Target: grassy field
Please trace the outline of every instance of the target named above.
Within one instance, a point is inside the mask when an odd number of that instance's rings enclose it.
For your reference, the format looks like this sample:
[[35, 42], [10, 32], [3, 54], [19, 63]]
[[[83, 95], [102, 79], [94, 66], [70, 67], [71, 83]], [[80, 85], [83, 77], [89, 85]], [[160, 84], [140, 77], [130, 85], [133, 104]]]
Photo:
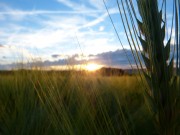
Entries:
[[29, 71], [17, 71], [9, 73], [0, 73], [0, 134], [3, 135], [74, 135], [114, 135], [127, 134], [148, 135], [156, 134], [156, 130], [153, 126], [152, 117], [144, 100], [143, 91], [144, 91], [141, 85], [138, 84], [136, 76], [130, 76], [126, 75], [122, 76], [112, 76], [108, 77], [99, 75], [95, 76], [92, 74], [80, 75], [74, 72], [68, 72], [63, 74], [59, 72]]

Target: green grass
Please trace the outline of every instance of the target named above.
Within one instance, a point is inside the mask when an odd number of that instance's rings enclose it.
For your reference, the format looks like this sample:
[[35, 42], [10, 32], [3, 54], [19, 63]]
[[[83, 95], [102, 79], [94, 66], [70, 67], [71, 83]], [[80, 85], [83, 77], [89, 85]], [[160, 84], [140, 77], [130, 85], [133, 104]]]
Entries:
[[107, 77], [88, 75], [79, 75], [76, 73], [70, 72], [66, 74], [55, 72], [48, 73], [48, 72], [35, 71], [31, 72], [21, 71], [17, 71], [10, 74], [0, 74], [0, 134], [5, 135], [73, 135], [103, 135], [136, 134], [147, 134], [151, 135], [156, 132], [153, 127], [152, 118], [144, 101], [143, 92], [144, 91], [137, 81], [136, 76]]

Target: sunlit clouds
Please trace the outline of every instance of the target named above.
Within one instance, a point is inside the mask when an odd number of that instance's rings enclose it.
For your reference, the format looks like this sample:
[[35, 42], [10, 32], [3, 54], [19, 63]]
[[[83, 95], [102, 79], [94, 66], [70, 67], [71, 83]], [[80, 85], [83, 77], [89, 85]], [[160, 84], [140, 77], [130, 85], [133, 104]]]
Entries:
[[[36, 8], [31, 10], [27, 10], [20, 8], [22, 7], [17, 8], [10, 6], [14, 4], [10, 4], [5, 2], [0, 4], [1, 9], [0, 14], [1, 21], [0, 30], [0, 43], [6, 46], [18, 48], [17, 55], [23, 55], [25, 51], [29, 55], [24, 55], [25, 59], [31, 59], [33, 55], [35, 57], [40, 57], [44, 60], [49, 60], [49, 57], [54, 53], [59, 53], [68, 55], [72, 55], [81, 52], [85, 54], [95, 54], [111, 50], [115, 50], [119, 48], [118, 43], [114, 37], [113, 32], [108, 31], [112, 31], [110, 22], [107, 22], [108, 16], [101, 2], [98, 2], [98, 6], [92, 6], [95, 1], [94, 0], [90, 0], [86, 2], [81, 1], [81, 5], [75, 1], [69, 0], [56, 0], [55, 3], [64, 8], [62, 11], [61, 9], [57, 10]], [[3, 55], [0, 59], [5, 55], [9, 59], [13, 57], [11, 51], [7, 49], [0, 50]], [[116, 9], [111, 9], [112, 14], [118, 13]], [[76, 35], [80, 43], [81, 44], [77, 43]], [[50, 4], [52, 2], [49, 0]], [[19, 50], [23, 50], [22, 52]]]
[[[104, 52], [115, 51], [118, 49], [122, 49], [120, 45], [109, 18], [107, 11], [105, 10], [103, 2], [99, 0], [55, 0], [37, 1], [33, 0], [29, 1], [2, 0], [0, 3], [0, 64], [4, 64], [15, 63], [18, 61], [29, 62], [33, 62], [36, 60], [41, 60], [42, 62], [59, 60], [61, 57], [52, 57], [53, 54], [57, 54], [61, 56], [71, 57], [76, 54], [83, 55], [83, 58], [91, 59], [87, 56], [100, 54]], [[123, 29], [122, 24], [116, 22], [120, 22], [119, 13], [115, 3], [109, 1], [109, 11], [112, 17], [115, 22], [117, 29], [123, 43], [124, 47], [128, 49], [127, 42]]]

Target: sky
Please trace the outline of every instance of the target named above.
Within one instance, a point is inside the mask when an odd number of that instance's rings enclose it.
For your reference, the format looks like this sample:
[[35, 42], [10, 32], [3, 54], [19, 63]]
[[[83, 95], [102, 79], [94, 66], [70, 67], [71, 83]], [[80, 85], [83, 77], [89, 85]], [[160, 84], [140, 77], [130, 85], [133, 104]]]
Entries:
[[[102, 0], [1, 0], [0, 3], [0, 69], [6, 69], [19, 62], [24, 62], [37, 63], [41, 61], [44, 65], [48, 65], [52, 66], [56, 65], [65, 65], [67, 60], [75, 60], [77, 64], [84, 62], [94, 62], [109, 66], [122, 66], [126, 67], [128, 65], [127, 60], [123, 53], [119, 53], [122, 49], [117, 38]], [[113, 19], [121, 39], [125, 48], [129, 49], [128, 43], [126, 38], [120, 18], [118, 18], [119, 12], [115, 0], [107, 1], [108, 8]], [[106, 53], [110, 62], [106, 62], [107, 58], [102, 56]], [[117, 52], [120, 54], [118, 57]]]

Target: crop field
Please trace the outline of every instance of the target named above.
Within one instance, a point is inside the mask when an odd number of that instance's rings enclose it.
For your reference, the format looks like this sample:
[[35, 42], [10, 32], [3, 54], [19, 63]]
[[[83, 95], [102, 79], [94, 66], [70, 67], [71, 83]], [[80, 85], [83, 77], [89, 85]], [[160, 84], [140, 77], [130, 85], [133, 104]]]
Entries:
[[152, 122], [151, 114], [144, 100], [143, 87], [137, 82], [137, 77], [128, 75], [120, 76], [104, 76], [92, 74], [80, 75], [74, 72], [68, 72], [64, 74], [60, 72], [30, 71], [16, 71], [9, 73], [1, 73], [0, 80], [0, 134], [13, 135], [56, 135], [101, 135], [134, 134], [155, 134], [156, 132]]
[[180, 0], [51, 0], [41, 1], [29, 0], [25, 1], [21, 0], [3, 0], [0, 3], [0, 106], [0, 135], [180, 135]]

